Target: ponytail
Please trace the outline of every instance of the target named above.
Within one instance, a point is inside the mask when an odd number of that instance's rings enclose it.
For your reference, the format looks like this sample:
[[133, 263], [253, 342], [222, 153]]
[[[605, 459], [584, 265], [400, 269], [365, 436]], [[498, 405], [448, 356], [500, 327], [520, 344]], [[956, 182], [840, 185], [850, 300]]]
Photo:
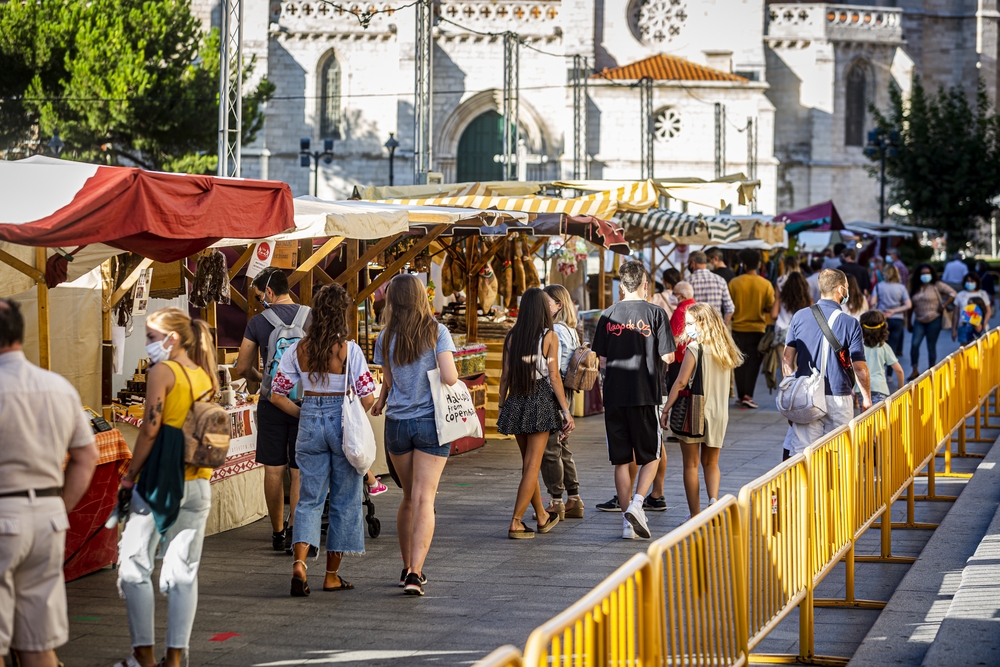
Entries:
[[211, 379], [214, 393], [220, 390], [214, 341], [209, 326], [205, 321], [198, 319], [192, 319], [191, 325], [194, 336], [194, 343], [188, 351], [190, 358], [208, 374]]

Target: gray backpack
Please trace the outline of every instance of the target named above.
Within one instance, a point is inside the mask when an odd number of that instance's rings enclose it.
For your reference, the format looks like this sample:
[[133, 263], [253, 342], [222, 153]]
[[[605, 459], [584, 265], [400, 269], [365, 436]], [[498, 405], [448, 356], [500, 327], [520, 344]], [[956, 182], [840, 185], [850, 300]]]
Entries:
[[[288, 348], [305, 336], [305, 325], [310, 313], [310, 307], [300, 306], [292, 322], [287, 324], [272, 310], [268, 309], [263, 312], [264, 317], [274, 327], [269, 337], [267, 358], [264, 365], [260, 392], [261, 398], [270, 400], [272, 383], [278, 369], [281, 359]], [[293, 401], [301, 400], [300, 388], [297, 384], [287, 398]]]

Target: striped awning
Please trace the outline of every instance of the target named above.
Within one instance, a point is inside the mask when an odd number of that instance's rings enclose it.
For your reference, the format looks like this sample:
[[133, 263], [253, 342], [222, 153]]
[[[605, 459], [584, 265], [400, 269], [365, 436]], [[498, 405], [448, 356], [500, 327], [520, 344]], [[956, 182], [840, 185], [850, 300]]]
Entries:
[[735, 218], [695, 215], [663, 209], [652, 209], [645, 213], [625, 213], [619, 217], [625, 226], [641, 227], [653, 231], [678, 242], [714, 244], [730, 242], [738, 239], [741, 234], [741, 225]]
[[655, 184], [649, 180], [626, 183], [616, 188], [596, 192], [582, 197], [583, 200], [606, 201], [613, 201], [617, 203], [617, 211], [622, 212], [635, 212], [644, 213], [657, 204], [658, 194]]
[[570, 199], [543, 197], [502, 197], [482, 195], [466, 195], [455, 197], [445, 197], [418, 199], [396, 199], [382, 200], [378, 203], [410, 205], [437, 206], [484, 209], [496, 209], [502, 211], [512, 211], [532, 213], [562, 213], [573, 216], [593, 216], [603, 219], [609, 219], [618, 209], [618, 201], [611, 199], [598, 199], [586, 197]]

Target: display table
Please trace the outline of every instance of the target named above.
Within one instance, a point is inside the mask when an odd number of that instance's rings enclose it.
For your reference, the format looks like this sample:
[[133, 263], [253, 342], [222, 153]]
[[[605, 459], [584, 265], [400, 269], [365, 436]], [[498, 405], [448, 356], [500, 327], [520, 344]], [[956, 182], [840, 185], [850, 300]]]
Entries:
[[117, 492], [120, 480], [127, 470], [132, 455], [120, 430], [113, 429], [95, 435], [99, 453], [99, 459], [90, 486], [79, 503], [69, 515], [70, 527], [66, 535], [64, 566], [64, 577], [68, 582], [117, 562], [117, 529], [104, 529], [104, 524], [110, 515], [117, 501]]
[[226, 410], [230, 417], [231, 437], [230, 447], [224, 465], [214, 471], [211, 478], [212, 504], [206, 524], [206, 536], [219, 533], [246, 525], [267, 515], [267, 510], [264, 494], [264, 468], [256, 462], [257, 424], [256, 403], [247, 403]]

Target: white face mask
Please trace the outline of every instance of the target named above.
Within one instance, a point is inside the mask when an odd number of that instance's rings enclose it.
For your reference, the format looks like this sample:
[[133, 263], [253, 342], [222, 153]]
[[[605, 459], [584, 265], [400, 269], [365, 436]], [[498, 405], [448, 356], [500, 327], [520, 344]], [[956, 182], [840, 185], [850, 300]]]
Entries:
[[165, 338], [155, 342], [147, 344], [145, 348], [150, 361], [154, 364], [161, 362], [168, 359], [173, 346], [165, 347], [163, 343], [167, 340], [167, 336]]
[[696, 339], [699, 334], [697, 327], [689, 324], [685, 326], [685, 333], [689, 339]]

